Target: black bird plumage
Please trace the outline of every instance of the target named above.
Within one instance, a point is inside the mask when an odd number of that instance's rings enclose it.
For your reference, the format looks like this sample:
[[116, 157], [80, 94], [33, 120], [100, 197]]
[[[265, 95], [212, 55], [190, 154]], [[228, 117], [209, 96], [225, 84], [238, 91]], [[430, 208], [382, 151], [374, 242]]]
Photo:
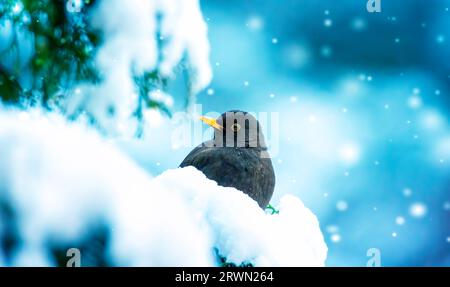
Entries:
[[203, 143], [190, 152], [180, 165], [180, 167], [193, 166], [204, 173], [208, 178], [215, 181], [220, 185], [226, 187], [234, 187], [245, 193], [257, 202], [260, 207], [264, 209], [269, 203], [273, 193], [275, 184], [275, 176], [271, 160], [269, 156], [260, 124], [251, 114], [240, 111], [230, 111], [221, 115], [215, 122], [215, 130], [213, 139]]

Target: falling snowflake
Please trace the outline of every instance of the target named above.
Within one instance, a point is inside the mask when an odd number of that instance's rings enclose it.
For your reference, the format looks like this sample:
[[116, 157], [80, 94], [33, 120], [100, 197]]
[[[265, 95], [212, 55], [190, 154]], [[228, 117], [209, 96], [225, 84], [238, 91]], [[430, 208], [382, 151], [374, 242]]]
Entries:
[[399, 217], [396, 217], [395, 221], [397, 225], [403, 225], [405, 222], [405, 218], [401, 216], [397, 216]]
[[427, 208], [426, 205], [420, 202], [416, 202], [411, 205], [409, 209], [409, 212], [411, 216], [417, 218], [421, 218], [425, 216], [427, 212]]
[[341, 236], [338, 234], [332, 234], [331, 236], [331, 240], [333, 243], [337, 243], [341, 241]]
[[347, 210], [348, 208], [348, 203], [346, 201], [342, 200], [340, 201], [338, 201], [336, 205], [337, 210], [342, 212]]
[[324, 26], [327, 27], [331, 27], [333, 23], [332, 20], [327, 18], [327, 19], [324, 20]]

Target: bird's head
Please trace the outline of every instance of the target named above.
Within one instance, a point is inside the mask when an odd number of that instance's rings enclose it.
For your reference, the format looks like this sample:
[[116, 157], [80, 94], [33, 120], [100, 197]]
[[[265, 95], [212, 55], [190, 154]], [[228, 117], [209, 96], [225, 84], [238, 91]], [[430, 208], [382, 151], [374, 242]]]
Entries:
[[261, 126], [254, 116], [247, 112], [236, 110], [232, 110], [224, 113], [216, 119], [209, 118], [204, 116], [200, 117], [201, 120], [210, 126], [214, 128], [214, 145], [217, 147], [239, 147], [246, 148], [251, 147], [266, 148], [264, 137]]

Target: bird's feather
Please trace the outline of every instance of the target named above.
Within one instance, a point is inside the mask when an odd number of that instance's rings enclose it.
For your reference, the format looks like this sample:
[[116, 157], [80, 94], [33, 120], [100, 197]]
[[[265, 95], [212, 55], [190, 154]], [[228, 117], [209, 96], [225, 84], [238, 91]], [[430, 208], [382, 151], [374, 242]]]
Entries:
[[210, 179], [214, 180], [220, 185], [226, 187], [234, 187], [248, 195], [256, 201], [261, 208], [265, 208], [268, 204], [272, 196], [275, 184], [275, 176], [270, 158], [262, 158], [260, 153], [264, 150], [260, 148], [211, 147], [204, 143], [190, 152], [180, 165], [180, 167], [193, 166], [204, 173]]

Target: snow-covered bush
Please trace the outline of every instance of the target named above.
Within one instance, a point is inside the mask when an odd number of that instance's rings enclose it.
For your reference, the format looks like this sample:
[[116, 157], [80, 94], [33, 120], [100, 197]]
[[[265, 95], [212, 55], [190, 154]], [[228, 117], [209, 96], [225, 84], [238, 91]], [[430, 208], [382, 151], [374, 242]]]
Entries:
[[[228, 262], [238, 265], [249, 263], [256, 266], [324, 266], [327, 252], [317, 217], [295, 196], [284, 196], [278, 206], [279, 214], [265, 214], [253, 200], [238, 190], [219, 186], [193, 167], [169, 170], [153, 178], [123, 154], [110, 142], [80, 123], [69, 123], [62, 117], [55, 114], [46, 115], [37, 110], [30, 112], [8, 111], [1, 110], [0, 115], [0, 242], [0, 265], [50, 265], [64, 264], [65, 248], [80, 248], [82, 265], [98, 264], [134, 266], [216, 266], [220, 264], [214, 250]], [[101, 260], [89, 260], [92, 256], [92, 248], [107, 259]], [[62, 261], [56, 250], [63, 251]], [[101, 240], [90, 240], [100, 234]]]
[[[208, 85], [212, 77], [209, 61], [209, 47], [206, 24], [200, 11], [199, 0], [72, 0], [62, 1], [40, 0], [8, 0], [0, 2], [0, 98], [3, 102], [27, 109], [10, 110], [0, 107], [0, 265], [11, 266], [32, 265], [66, 265], [68, 248], [78, 248], [81, 252], [81, 265], [134, 266], [216, 266], [224, 264], [266, 266], [324, 266], [327, 250], [316, 216], [296, 197], [286, 196], [280, 200], [277, 214], [267, 214], [249, 197], [236, 189], [219, 186], [193, 167], [170, 169], [154, 178], [120, 151], [103, 135], [115, 133], [133, 135], [142, 131], [148, 108], [156, 108], [169, 114], [174, 101], [166, 89], [167, 81], [181, 71], [186, 73], [188, 104], [192, 104], [194, 96]], [[93, 124], [105, 134], [92, 130]]]
[[[58, 109], [70, 118], [85, 117], [106, 133], [134, 135], [142, 130], [146, 109], [155, 108], [170, 114], [172, 100], [166, 100], [169, 96], [164, 93], [168, 80], [180, 72], [187, 74], [186, 96], [189, 104], [193, 103], [195, 95], [209, 84], [212, 76], [209, 60], [209, 44], [207, 36], [207, 27], [200, 10], [199, 0], [132, 0], [128, 1], [112, 0], [71, 0], [61, 1], [39, 0], [9, 0], [0, 2], [0, 100], [25, 107], [41, 105], [49, 109]], [[165, 95], [164, 99], [152, 97], [155, 92]]]

